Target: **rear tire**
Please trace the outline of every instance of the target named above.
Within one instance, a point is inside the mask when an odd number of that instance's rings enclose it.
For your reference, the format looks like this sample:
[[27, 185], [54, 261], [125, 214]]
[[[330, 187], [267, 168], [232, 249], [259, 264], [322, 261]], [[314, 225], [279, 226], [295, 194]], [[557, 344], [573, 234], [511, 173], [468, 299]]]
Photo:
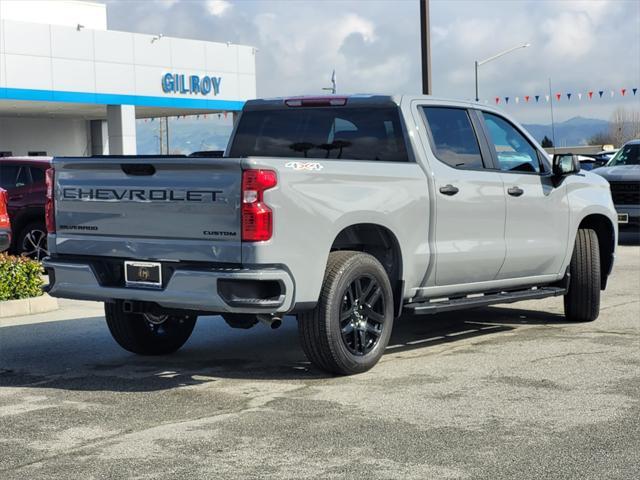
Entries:
[[599, 244], [596, 232], [591, 229], [578, 229], [574, 249], [569, 269], [570, 275], [569, 288], [567, 293], [564, 297], [564, 305], [565, 315], [568, 320], [576, 322], [588, 322], [593, 321], [599, 316], [601, 285]]
[[197, 319], [195, 315], [180, 316], [176, 315], [161, 315], [147, 316], [140, 314], [123, 312], [121, 300], [114, 303], [105, 303], [105, 314], [108, 327], [115, 341], [124, 349], [140, 355], [162, 355], [175, 352], [188, 340], [194, 328]]
[[315, 309], [298, 315], [299, 333], [302, 346], [308, 359], [319, 368], [328, 372], [343, 375], [360, 373], [368, 370], [376, 364], [384, 352], [390, 337], [394, 319], [393, 296], [389, 279], [385, 270], [375, 257], [365, 253], [350, 251], [339, 251], [330, 253], [319, 301]]

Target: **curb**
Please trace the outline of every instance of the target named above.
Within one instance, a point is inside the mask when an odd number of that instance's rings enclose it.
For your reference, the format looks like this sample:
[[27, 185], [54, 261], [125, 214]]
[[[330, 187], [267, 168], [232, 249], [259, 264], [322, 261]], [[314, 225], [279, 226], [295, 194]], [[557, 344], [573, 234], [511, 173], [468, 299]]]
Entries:
[[58, 300], [46, 294], [41, 295], [43, 296], [24, 299], [3, 301], [0, 301], [0, 318], [29, 315], [43, 313], [53, 311], [58, 309]]

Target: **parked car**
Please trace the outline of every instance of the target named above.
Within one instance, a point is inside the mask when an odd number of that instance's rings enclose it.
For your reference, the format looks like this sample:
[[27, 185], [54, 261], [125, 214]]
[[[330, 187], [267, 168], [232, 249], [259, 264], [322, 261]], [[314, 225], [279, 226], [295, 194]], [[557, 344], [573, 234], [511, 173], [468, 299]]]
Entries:
[[594, 169], [593, 172], [603, 177], [609, 181], [613, 201], [618, 214], [618, 221], [620, 228], [638, 230], [640, 226], [640, 138], [626, 143], [604, 167]]
[[297, 315], [301, 343], [309, 360], [322, 370], [348, 375], [370, 369], [384, 353], [396, 318], [404, 311], [419, 315], [563, 295], [567, 321], [594, 321], [599, 313], [600, 295], [612, 270], [617, 236], [616, 214], [606, 180], [589, 172], [582, 172], [576, 155], [557, 155], [551, 164], [542, 148], [517, 122], [493, 107], [421, 96], [355, 96], [345, 97], [294, 98], [247, 101], [223, 158], [145, 157], [55, 158], [46, 178], [52, 187], [47, 204], [51, 256], [43, 263], [52, 281], [47, 290], [52, 296], [105, 302], [106, 322], [115, 340], [125, 349], [143, 356], [174, 353], [189, 339], [199, 315], [221, 314], [230, 326], [247, 329], [260, 321], [276, 328], [285, 314]]
[[0, 252], [4, 252], [9, 248], [11, 241], [11, 227], [7, 207], [7, 193], [4, 189], [0, 188]]
[[618, 150], [604, 150], [594, 154], [583, 154], [579, 156], [582, 168], [585, 170], [592, 170], [603, 166], [616, 154]]
[[0, 159], [0, 187], [6, 190], [8, 194], [8, 210], [13, 232], [13, 240], [11, 246], [11, 252], [40, 260], [48, 254], [45, 220], [45, 204], [46, 196], [45, 173], [51, 164], [51, 157], [5, 157]]

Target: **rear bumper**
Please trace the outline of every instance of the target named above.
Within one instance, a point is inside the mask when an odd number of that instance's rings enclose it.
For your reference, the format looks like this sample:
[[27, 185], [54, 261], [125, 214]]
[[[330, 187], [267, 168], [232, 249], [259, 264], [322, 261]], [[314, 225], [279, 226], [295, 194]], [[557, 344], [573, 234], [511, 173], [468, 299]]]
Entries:
[[166, 308], [217, 313], [286, 313], [292, 309], [294, 298], [294, 281], [286, 270], [278, 268], [250, 269], [242, 268], [174, 268], [172, 274], [162, 289], [134, 288], [101, 284], [95, 265], [88, 261], [45, 259], [44, 265], [50, 275], [50, 284], [47, 288], [47, 292], [50, 296], [80, 300], [101, 301], [124, 300], [154, 303]]

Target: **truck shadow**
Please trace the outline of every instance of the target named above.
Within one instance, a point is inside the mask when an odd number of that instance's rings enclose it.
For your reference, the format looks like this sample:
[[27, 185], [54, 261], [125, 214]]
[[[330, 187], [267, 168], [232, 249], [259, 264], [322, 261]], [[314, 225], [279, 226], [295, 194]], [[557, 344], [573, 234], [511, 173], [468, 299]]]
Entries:
[[[331, 382], [335, 378], [310, 365], [299, 345], [295, 318], [286, 318], [282, 328], [274, 331], [260, 325], [248, 331], [229, 329], [218, 316], [201, 318], [192, 337], [182, 350], [171, 356], [147, 357], [135, 356], [119, 348], [111, 338], [102, 317], [95, 317], [4, 327], [0, 328], [0, 387], [12, 387], [82, 391], [147, 392], [213, 383], [229, 379], [260, 380], [281, 380], [311, 382]], [[446, 343], [459, 344], [466, 339], [491, 336], [513, 329], [522, 324], [546, 324], [563, 322], [563, 316], [535, 311], [494, 307], [432, 316], [404, 316], [397, 321], [386, 354], [411, 350], [421, 350], [428, 354], [430, 348]]]
[[634, 230], [627, 229], [619, 231], [619, 238], [618, 244], [625, 246], [635, 246], [640, 245], [640, 230]]

